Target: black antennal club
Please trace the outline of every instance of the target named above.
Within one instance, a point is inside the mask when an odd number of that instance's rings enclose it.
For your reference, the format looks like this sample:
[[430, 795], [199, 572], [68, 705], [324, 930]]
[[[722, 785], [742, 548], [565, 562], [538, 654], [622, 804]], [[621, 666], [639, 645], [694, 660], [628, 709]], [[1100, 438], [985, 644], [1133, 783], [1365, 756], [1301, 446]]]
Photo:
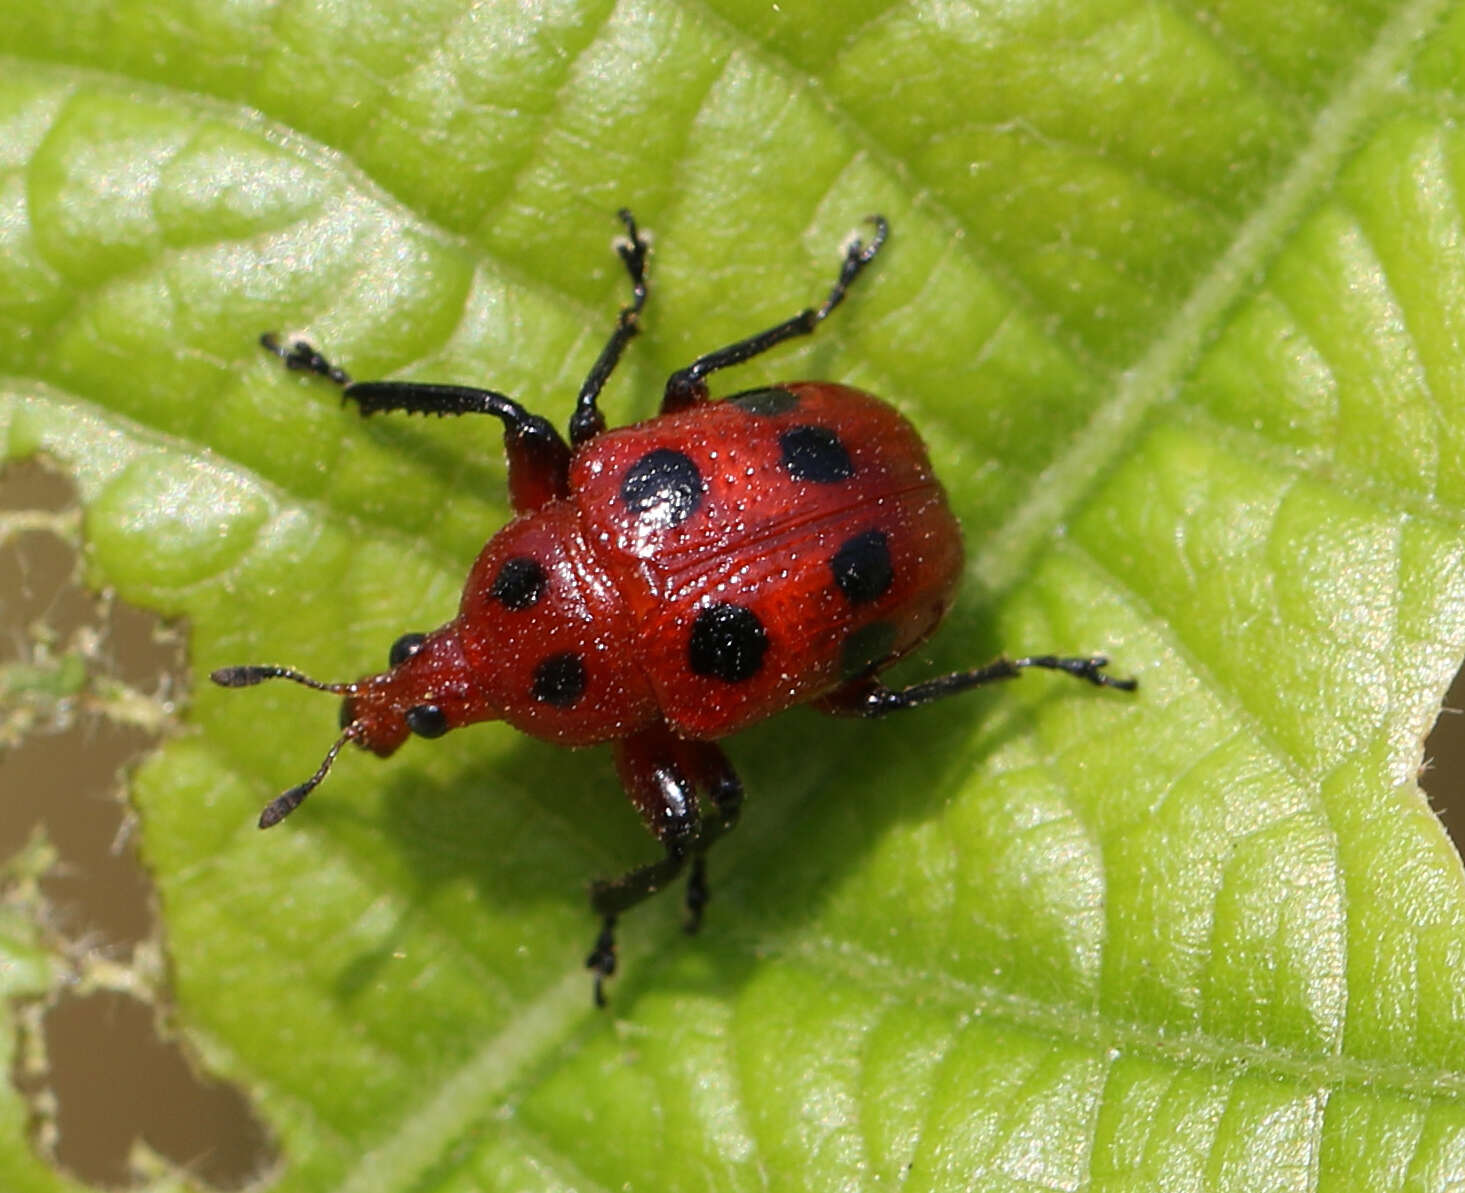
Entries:
[[211, 681], [228, 688], [241, 688], [255, 685], [266, 680], [278, 678], [287, 679], [313, 689], [342, 694], [352, 689], [354, 685], [343, 683], [329, 683], [315, 680], [291, 668], [269, 665], [241, 665], [216, 669], [210, 674]]
[[355, 738], [354, 726], [349, 726], [330, 748], [315, 773], [304, 782], [288, 789], [264, 807], [258, 821], [259, 828], [264, 829], [274, 826], [295, 810], [325, 777], [339, 752], [346, 742]]

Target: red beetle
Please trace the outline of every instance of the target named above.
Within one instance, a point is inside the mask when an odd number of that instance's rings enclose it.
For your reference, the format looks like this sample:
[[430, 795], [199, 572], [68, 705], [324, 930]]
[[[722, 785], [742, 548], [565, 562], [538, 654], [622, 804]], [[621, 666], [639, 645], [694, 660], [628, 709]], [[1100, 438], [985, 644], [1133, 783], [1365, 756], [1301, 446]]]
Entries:
[[537, 737], [572, 747], [612, 742], [621, 783], [666, 856], [591, 887], [591, 903], [603, 926], [588, 958], [598, 1003], [615, 965], [616, 918], [691, 867], [686, 896], [689, 930], [695, 930], [708, 897], [704, 854], [739, 817], [743, 787], [716, 740], [796, 704], [811, 701], [830, 713], [880, 717], [1040, 666], [1100, 685], [1133, 690], [1136, 681], [1111, 679], [1102, 656], [1007, 658], [901, 689], [886, 688], [877, 675], [929, 637], [951, 604], [963, 562], [961, 534], [917, 432], [892, 406], [862, 391], [829, 382], [792, 382], [709, 401], [707, 376], [816, 329], [887, 240], [888, 224], [876, 215], [870, 243], [852, 240], [824, 304], [698, 359], [670, 376], [657, 417], [608, 431], [597, 398], [637, 327], [645, 300], [647, 243], [629, 212], [620, 212], [628, 237], [617, 245], [634, 293], [579, 393], [566, 444], [550, 423], [499, 392], [469, 387], [393, 381], [355, 382], [307, 343], [261, 339], [288, 367], [328, 377], [367, 415], [389, 411], [443, 415], [485, 412], [503, 421], [515, 519], [488, 541], [470, 570], [456, 619], [429, 633], [406, 633], [391, 647], [388, 670], [351, 683], [321, 683], [289, 668], [261, 665], [222, 668], [211, 678], [231, 688], [280, 677], [342, 695], [342, 733], [314, 775], [267, 805], [259, 826], [278, 824], [317, 786], [346, 742], [389, 756], [412, 734], [430, 738], [475, 722], [502, 719]]

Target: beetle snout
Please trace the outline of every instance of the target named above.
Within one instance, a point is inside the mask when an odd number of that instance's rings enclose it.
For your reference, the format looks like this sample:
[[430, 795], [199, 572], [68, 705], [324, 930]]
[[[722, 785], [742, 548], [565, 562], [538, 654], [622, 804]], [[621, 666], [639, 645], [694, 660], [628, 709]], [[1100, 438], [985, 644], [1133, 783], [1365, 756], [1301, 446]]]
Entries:
[[400, 708], [390, 692], [379, 686], [366, 681], [363, 687], [344, 696], [339, 715], [341, 729], [350, 731], [351, 736], [357, 745], [381, 757], [387, 757], [394, 753], [409, 735], [409, 730]]

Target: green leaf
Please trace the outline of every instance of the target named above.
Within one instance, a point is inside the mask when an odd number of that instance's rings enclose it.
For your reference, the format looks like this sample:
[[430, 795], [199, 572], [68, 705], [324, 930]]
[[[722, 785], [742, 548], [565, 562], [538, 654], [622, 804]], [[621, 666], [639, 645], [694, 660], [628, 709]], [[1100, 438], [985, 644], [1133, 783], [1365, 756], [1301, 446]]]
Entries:
[[[160, 893], [178, 1022], [210, 1069], [245, 1088], [279, 1140], [278, 1189], [1448, 1189], [1465, 1181], [1465, 890], [1460, 863], [1416, 785], [1424, 738], [1465, 649], [1465, 7], [1436, 2], [1164, 5], [1096, 0], [976, 7], [466, 3], [9, 4], [0, 112], [0, 436], [10, 457], [46, 452], [77, 478], [92, 581], [189, 624], [195, 683], [186, 726], [134, 776], [145, 856]], [[844, 240], [872, 210], [891, 218], [889, 250], [817, 337], [717, 377], [719, 393], [783, 377], [836, 378], [890, 396], [923, 430], [969, 536], [968, 583], [947, 627], [897, 675], [908, 681], [1007, 651], [1105, 652], [1142, 683], [1134, 699], [1044, 675], [874, 725], [787, 714], [730, 743], [751, 796], [742, 827], [712, 855], [713, 900], [702, 935], [684, 938], [672, 896], [627, 917], [609, 1013], [590, 1007], [584, 880], [655, 856], [602, 753], [566, 753], [494, 725], [411, 746], [386, 764], [353, 752], [288, 826], [256, 834], [258, 806], [314, 769], [335, 730], [322, 696], [284, 684], [228, 693], [202, 682], [216, 665], [271, 659], [334, 679], [378, 669], [396, 635], [445, 621], [478, 546], [508, 515], [497, 425], [354, 417], [325, 383], [287, 375], [254, 342], [262, 329], [304, 330], [355, 374], [492, 384], [562, 423], [627, 289], [610, 244], [623, 203], [655, 234], [647, 328], [605, 395], [612, 422], [650, 416], [668, 371], [819, 298]], [[18, 1093], [0, 1099], [0, 1185], [60, 1189], [27, 1141]], [[15, 998], [62, 979], [24, 925], [0, 933]]]

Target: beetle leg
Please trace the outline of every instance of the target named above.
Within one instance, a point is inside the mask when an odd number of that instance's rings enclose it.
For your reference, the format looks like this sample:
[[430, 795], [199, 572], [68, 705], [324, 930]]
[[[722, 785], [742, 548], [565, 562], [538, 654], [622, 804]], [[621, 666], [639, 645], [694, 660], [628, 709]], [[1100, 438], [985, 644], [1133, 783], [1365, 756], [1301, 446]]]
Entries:
[[[615, 878], [593, 882], [590, 894], [592, 910], [602, 918], [602, 928], [585, 964], [594, 972], [596, 1005], [604, 1005], [604, 981], [616, 972], [615, 927], [619, 916], [668, 885], [691, 863], [686, 899], [686, 931], [695, 933], [708, 898], [704, 852], [735, 824], [742, 799], [742, 786], [722, 750], [711, 743], [680, 739], [663, 723], [615, 744], [616, 765], [623, 784], [644, 823], [666, 850], [664, 857]], [[708, 794], [714, 815], [704, 819], [697, 792]]]
[[945, 675], [900, 689], [890, 689], [873, 676], [855, 679], [820, 698], [818, 705], [824, 711], [838, 715], [852, 715], [874, 718], [905, 709], [917, 707], [994, 681], [1015, 678], [1025, 669], [1036, 668], [1059, 671], [1099, 686], [1131, 691], [1137, 689], [1137, 679], [1115, 679], [1103, 670], [1109, 661], [1105, 656], [1065, 657], [1046, 655], [1011, 659], [1000, 657], [982, 668]]
[[639, 316], [647, 297], [645, 266], [648, 245], [629, 210], [622, 208], [618, 214], [626, 229], [628, 240], [617, 242], [616, 249], [628, 272], [632, 286], [632, 301], [620, 311], [615, 329], [582, 385], [569, 426], [570, 443], [576, 448], [605, 429], [605, 420], [597, 405], [598, 396], [617, 364], [626, 345], [639, 332]]
[[400, 381], [353, 382], [345, 371], [334, 365], [309, 343], [300, 339], [284, 346], [272, 332], [260, 336], [261, 345], [281, 358], [288, 369], [317, 373], [342, 387], [343, 398], [356, 402], [362, 416], [388, 412], [445, 416], [478, 413], [496, 416], [503, 424], [509, 467], [509, 491], [515, 511], [521, 513], [537, 509], [551, 499], [568, 496], [569, 448], [548, 419], [530, 413], [513, 399], [495, 391], [472, 387]]
[[880, 250], [888, 235], [888, 223], [882, 215], [873, 215], [868, 218], [876, 230], [867, 245], [857, 237], [848, 244], [837, 280], [822, 305], [817, 308], [807, 308], [793, 317], [764, 331], [697, 358], [692, 364], [672, 374], [667, 382], [661, 409], [662, 414], [674, 412], [708, 399], [708, 389], [705, 378], [715, 371], [745, 362], [792, 338], [810, 334], [842, 301], [849, 287]]
[[710, 897], [706, 874], [706, 852], [716, 840], [735, 826], [739, 817], [743, 800], [742, 783], [721, 749], [711, 742], [681, 742], [697, 780], [698, 785], [709, 797], [715, 818], [702, 821], [698, 843], [687, 885], [685, 901], [687, 916], [684, 926], [689, 934], [695, 933], [700, 926], [703, 911]]
[[695, 934], [699, 929], [704, 909], [710, 897], [706, 872], [706, 853], [704, 848], [694, 856], [686, 885], [685, 906], [687, 917], [684, 923], [684, 929], [689, 934]]
[[288, 370], [315, 373], [342, 387], [351, 385], [351, 378], [343, 369], [334, 365], [309, 343], [302, 340], [295, 340], [288, 347], [280, 343], [276, 334], [267, 332], [260, 335], [260, 345], [280, 358]]

